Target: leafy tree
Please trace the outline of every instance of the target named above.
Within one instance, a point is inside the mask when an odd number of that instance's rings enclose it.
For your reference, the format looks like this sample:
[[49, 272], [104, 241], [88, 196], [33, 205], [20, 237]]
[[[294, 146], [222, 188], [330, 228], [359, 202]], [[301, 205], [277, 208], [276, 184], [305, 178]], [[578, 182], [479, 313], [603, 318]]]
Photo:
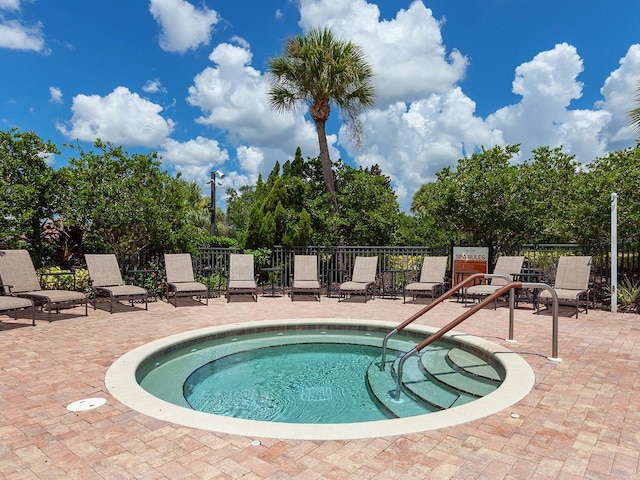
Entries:
[[249, 218], [252, 205], [255, 201], [255, 190], [253, 186], [244, 185], [237, 191], [229, 187], [226, 191], [226, 201], [227, 205], [226, 216], [226, 233], [229, 237], [240, 241], [240, 243], [244, 243], [242, 236], [249, 222]]
[[636, 243], [640, 241], [640, 179], [640, 146], [612, 152], [603, 157], [595, 159], [588, 167], [587, 171], [580, 174], [576, 189], [578, 193], [576, 200], [576, 209], [571, 223], [574, 227], [573, 233], [577, 241], [585, 243], [600, 243], [610, 238], [610, 223], [611, 193], [617, 193], [619, 197], [618, 202], [618, 237], [629, 242]]
[[336, 194], [340, 206], [337, 216], [333, 210], [324, 186], [321, 163], [318, 158], [310, 158], [304, 161], [299, 148], [294, 159], [283, 164], [281, 170], [278, 163], [269, 175], [266, 182], [258, 181], [250, 196], [233, 194], [228, 196], [228, 212], [237, 211], [241, 205], [245, 212], [248, 208], [251, 213], [242, 216], [247, 227], [238, 235], [243, 246], [252, 249], [277, 245], [297, 246], [310, 244], [321, 245], [356, 244], [365, 245], [381, 245], [391, 243], [399, 215], [399, 206], [388, 177], [384, 176], [377, 165], [364, 169], [355, 169], [340, 162], [336, 162]]
[[350, 42], [337, 39], [329, 28], [311, 30], [308, 34], [294, 37], [288, 40], [285, 46], [283, 55], [269, 60], [269, 68], [272, 78], [272, 85], [269, 92], [271, 107], [277, 111], [292, 111], [301, 103], [308, 103], [311, 117], [316, 125], [324, 180], [330, 198], [336, 208], [335, 187], [326, 134], [326, 123], [330, 115], [332, 102], [336, 105], [355, 139], [359, 141], [362, 131], [362, 126], [358, 116], [361, 112], [374, 106], [375, 90], [372, 84], [373, 71], [365, 59], [360, 47]]
[[59, 172], [67, 187], [61, 197], [61, 209], [66, 225], [75, 226], [84, 232], [85, 247], [92, 250], [113, 252], [120, 258], [143, 251], [193, 250], [194, 244], [206, 236], [191, 220], [201, 206], [201, 195], [192, 184], [170, 176], [166, 171], [162, 171], [156, 154], [129, 154], [119, 147], [97, 140], [94, 145], [98, 152], [86, 151], [79, 146], [79, 158], [73, 158]]
[[527, 221], [523, 228], [521, 239], [530, 243], [542, 243], [567, 242], [574, 241], [570, 226], [577, 213], [578, 206], [576, 185], [580, 174], [578, 163], [574, 161], [574, 156], [566, 154], [560, 147], [552, 149], [545, 146], [532, 151], [532, 158], [522, 164], [520, 176], [521, 180], [518, 186], [519, 200], [513, 204], [512, 208], [517, 209], [517, 214], [523, 216]]
[[396, 228], [399, 211], [399, 207], [395, 194], [391, 188], [389, 179], [382, 174], [378, 166], [374, 165], [371, 169], [355, 169], [347, 165], [340, 163], [337, 170], [339, 208], [339, 215], [336, 217], [334, 227], [328, 230], [325, 244], [342, 245], [387, 245], [391, 243]]
[[55, 172], [46, 162], [46, 157], [59, 153], [58, 148], [49, 141], [45, 142], [33, 132], [21, 132], [16, 128], [0, 132], [0, 244], [6, 248], [14, 248], [25, 245], [30, 249], [36, 266], [41, 264], [46, 251], [45, 225], [51, 225], [56, 215], [56, 192], [58, 185]]
[[498, 246], [523, 240], [522, 235], [526, 227], [527, 219], [517, 207], [519, 195], [519, 168], [511, 163], [511, 158], [519, 152], [518, 146], [496, 146], [491, 149], [473, 153], [471, 157], [458, 160], [457, 170], [447, 167], [437, 173], [437, 181], [433, 185], [420, 189], [414, 198], [413, 206], [415, 210], [424, 212], [432, 217], [437, 218], [445, 231], [458, 233], [457, 241]]

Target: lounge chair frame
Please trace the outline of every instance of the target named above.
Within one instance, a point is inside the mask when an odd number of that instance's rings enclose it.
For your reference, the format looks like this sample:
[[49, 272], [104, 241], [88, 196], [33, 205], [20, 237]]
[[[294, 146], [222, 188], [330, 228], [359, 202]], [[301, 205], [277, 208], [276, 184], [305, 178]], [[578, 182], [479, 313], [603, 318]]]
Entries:
[[252, 254], [230, 254], [229, 263], [229, 271], [227, 283], [226, 298], [228, 303], [232, 294], [250, 294], [253, 300], [257, 301], [258, 292], [257, 281], [258, 279], [255, 273], [254, 264], [254, 258]]
[[8, 315], [13, 313], [13, 318], [17, 320], [18, 316], [18, 312], [27, 309], [31, 310], [32, 325], [35, 326], [35, 304], [29, 298], [22, 298], [11, 295], [0, 295], [0, 314], [4, 314]]
[[[180, 297], [186, 297], [197, 298], [199, 302], [208, 305], [209, 297], [209, 288], [204, 284], [195, 280], [191, 255], [187, 253], [181, 253], [179, 254], [165, 254], [166, 290], [166, 294], [167, 302], [171, 304], [171, 300], [173, 297], [173, 305], [177, 308], [177, 299]], [[207, 302], [202, 302], [204, 298]]]
[[428, 256], [423, 259], [422, 266], [420, 272], [420, 279], [416, 282], [411, 282], [403, 286], [403, 303], [406, 303], [406, 298], [407, 294], [411, 294], [412, 300], [415, 300], [417, 296], [430, 294], [432, 300], [438, 295], [442, 294], [444, 287], [444, 281], [446, 274], [448, 260], [448, 256]]
[[[558, 298], [559, 303], [563, 302], [566, 304], [575, 305], [576, 320], [578, 318], [579, 312], [580, 301], [584, 299], [585, 314], [588, 314], [590, 291], [589, 287], [592, 256], [560, 256], [558, 261], [555, 279], [553, 288]], [[538, 297], [538, 306], [537, 311], [539, 314], [540, 308], [540, 303], [544, 303], [546, 309], [551, 301], [551, 297], [550, 293], [546, 291], [542, 291]]]
[[88, 313], [88, 300], [84, 293], [70, 290], [42, 290], [37, 274], [28, 250], [0, 250], [0, 277], [5, 293], [30, 300], [35, 304], [48, 312], [48, 322], [52, 321], [51, 313], [53, 309], [58, 313], [63, 308], [69, 308], [84, 304], [86, 317]]
[[377, 274], [378, 256], [372, 256], [368, 257], [362, 256], [356, 256], [352, 274], [350, 278], [339, 286], [339, 294], [338, 301], [344, 300], [353, 294], [360, 293], [364, 294], [364, 302], [366, 303], [368, 298], [375, 299], [375, 285]]
[[314, 255], [294, 255], [294, 272], [291, 277], [290, 286], [290, 297], [293, 302], [296, 293], [301, 294], [305, 293], [310, 294], [319, 301], [321, 301], [321, 287], [318, 274], [318, 258]]
[[97, 307], [98, 298], [107, 298], [109, 301], [109, 310], [112, 315], [114, 304], [123, 301], [129, 301], [131, 306], [137, 301], [144, 301], [145, 306], [145, 310], [148, 310], [148, 293], [145, 288], [127, 284], [123, 281], [121, 272], [115, 254], [86, 254], [85, 259], [90, 276], [89, 280], [94, 293], [93, 303], [94, 311]]

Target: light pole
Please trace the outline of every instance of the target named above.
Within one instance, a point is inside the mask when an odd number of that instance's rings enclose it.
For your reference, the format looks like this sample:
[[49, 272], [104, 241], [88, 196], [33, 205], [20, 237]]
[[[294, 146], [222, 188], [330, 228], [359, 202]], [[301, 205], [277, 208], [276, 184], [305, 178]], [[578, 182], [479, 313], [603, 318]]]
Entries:
[[213, 170], [210, 174], [210, 180], [205, 183], [210, 184], [211, 188], [211, 202], [210, 212], [211, 216], [210, 235], [215, 236], [217, 235], [216, 214], [216, 177], [220, 179], [224, 178], [224, 174], [222, 172]]

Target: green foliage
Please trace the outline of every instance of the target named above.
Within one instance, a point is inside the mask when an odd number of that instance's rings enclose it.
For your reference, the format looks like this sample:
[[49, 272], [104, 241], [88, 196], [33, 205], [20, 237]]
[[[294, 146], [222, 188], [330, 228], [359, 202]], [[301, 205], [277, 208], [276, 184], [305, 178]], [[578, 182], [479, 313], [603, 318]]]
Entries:
[[66, 187], [60, 194], [60, 210], [66, 226], [78, 228], [84, 233], [85, 247], [93, 251], [106, 251], [115, 253], [119, 258], [142, 251], [195, 251], [199, 245], [207, 242], [208, 233], [192, 221], [203, 208], [201, 193], [195, 184], [171, 177], [166, 171], [162, 171], [156, 154], [129, 154], [122, 149], [97, 140], [94, 144], [98, 151], [86, 151], [79, 146], [79, 158], [71, 158], [68, 165], [58, 171]]
[[156, 259], [151, 259], [143, 268], [144, 272], [138, 272], [133, 274], [128, 277], [127, 282], [145, 288], [151, 297], [161, 297], [165, 290], [165, 282], [166, 274], [163, 263]]
[[211, 292], [223, 292], [226, 290], [227, 280], [225, 274], [217, 272], [211, 275], [205, 275], [195, 274], [195, 280], [206, 285]]
[[399, 213], [399, 206], [394, 193], [389, 184], [389, 179], [380, 173], [377, 167], [372, 171], [360, 169], [356, 169], [340, 163], [337, 169], [337, 194], [339, 202], [339, 213], [337, 217], [332, 218], [334, 226], [327, 234], [324, 244], [371, 245], [390, 245], [397, 224]]
[[435, 230], [456, 241], [495, 245], [499, 249], [501, 245], [529, 243], [570, 243], [597, 244], [605, 242], [610, 238], [610, 221], [611, 193], [618, 193], [618, 237], [630, 243], [640, 243], [640, 165], [640, 146], [610, 153], [581, 168], [575, 161], [560, 148], [541, 147], [533, 151], [530, 159], [520, 163], [512, 163], [512, 158], [518, 151], [516, 146], [496, 147], [473, 154], [470, 159], [459, 159], [456, 171], [449, 166], [437, 173], [437, 181], [422, 185], [413, 198], [412, 209], [416, 217], [427, 216], [427, 223], [440, 228]]
[[7, 248], [29, 247], [35, 264], [40, 265], [44, 261], [46, 246], [45, 225], [56, 217], [56, 197], [58, 188], [66, 188], [56, 179], [56, 172], [45, 162], [49, 156], [59, 153], [58, 148], [49, 141], [45, 142], [33, 132], [21, 132], [14, 128], [5, 132], [0, 132], [0, 246]]
[[74, 271], [62, 269], [59, 267], [44, 267], [37, 270], [40, 279], [40, 283], [43, 289], [48, 290], [52, 289], [73, 290], [82, 292], [91, 297], [93, 294], [89, 280], [89, 275], [88, 270], [80, 268], [74, 270]]
[[236, 232], [241, 246], [252, 249], [277, 245], [293, 246], [342, 244], [363, 245], [382, 245], [392, 243], [400, 215], [399, 206], [388, 177], [384, 176], [376, 164], [369, 169], [356, 169], [337, 161], [335, 172], [339, 210], [335, 212], [331, 201], [324, 188], [321, 162], [317, 158], [304, 161], [299, 147], [294, 159], [283, 164], [281, 173], [277, 163], [265, 182], [260, 179], [255, 187], [247, 190], [242, 194], [234, 192], [228, 195], [228, 217], [235, 222], [244, 222], [244, 226], [238, 223], [230, 227]]
[[611, 193], [618, 193], [618, 237], [632, 243], [636, 243], [640, 241], [640, 178], [640, 146], [612, 152], [604, 157], [595, 159], [579, 177], [577, 184], [578, 197], [575, 201], [576, 213], [571, 223], [574, 235], [578, 241], [585, 243], [597, 243], [609, 238], [610, 232], [610, 223]]
[[[640, 282], [631, 279], [625, 276], [618, 284], [616, 293], [617, 297], [618, 305], [622, 311], [640, 313]], [[611, 301], [611, 288], [609, 287], [607, 294], [606, 300]]]

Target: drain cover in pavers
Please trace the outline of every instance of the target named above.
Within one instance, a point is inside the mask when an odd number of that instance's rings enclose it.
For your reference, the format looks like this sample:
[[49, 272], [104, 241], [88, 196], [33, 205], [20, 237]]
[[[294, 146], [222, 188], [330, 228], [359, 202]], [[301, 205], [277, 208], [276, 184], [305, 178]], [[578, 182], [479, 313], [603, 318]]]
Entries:
[[89, 398], [74, 402], [70, 404], [65, 407], [70, 411], [85, 411], [94, 409], [100, 407], [106, 403], [106, 399], [102, 398]]

